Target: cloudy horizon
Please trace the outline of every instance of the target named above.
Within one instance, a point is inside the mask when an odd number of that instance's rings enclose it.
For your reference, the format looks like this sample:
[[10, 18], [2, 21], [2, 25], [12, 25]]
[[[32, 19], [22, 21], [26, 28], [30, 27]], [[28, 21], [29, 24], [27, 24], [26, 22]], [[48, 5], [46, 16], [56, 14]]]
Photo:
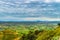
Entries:
[[60, 2], [59, 4], [60, 0], [0, 0], [0, 21], [36, 21], [40, 20], [41, 21], [60, 21]]

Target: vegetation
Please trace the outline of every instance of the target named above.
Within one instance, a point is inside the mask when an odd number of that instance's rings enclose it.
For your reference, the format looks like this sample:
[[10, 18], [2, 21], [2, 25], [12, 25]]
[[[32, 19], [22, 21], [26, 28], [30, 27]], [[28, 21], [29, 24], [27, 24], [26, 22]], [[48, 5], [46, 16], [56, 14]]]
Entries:
[[27, 25], [27, 24], [13, 25], [14, 24], [8, 25], [4, 24], [0, 24], [0, 40], [60, 40], [60, 24], [56, 25], [57, 24], [31, 24]]

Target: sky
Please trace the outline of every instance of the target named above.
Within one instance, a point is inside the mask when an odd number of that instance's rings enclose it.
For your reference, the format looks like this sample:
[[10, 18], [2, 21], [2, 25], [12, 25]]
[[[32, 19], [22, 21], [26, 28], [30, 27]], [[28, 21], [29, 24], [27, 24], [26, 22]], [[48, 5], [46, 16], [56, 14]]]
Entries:
[[60, 21], [60, 0], [0, 0], [0, 21]]

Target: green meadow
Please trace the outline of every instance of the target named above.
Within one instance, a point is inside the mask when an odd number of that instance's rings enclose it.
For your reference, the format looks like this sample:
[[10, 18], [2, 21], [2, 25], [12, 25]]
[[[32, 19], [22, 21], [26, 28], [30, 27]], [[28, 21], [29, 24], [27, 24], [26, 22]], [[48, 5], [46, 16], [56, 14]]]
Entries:
[[0, 40], [60, 40], [60, 24], [48, 23], [44, 24], [46, 23], [42, 24], [44, 23], [0, 23]]

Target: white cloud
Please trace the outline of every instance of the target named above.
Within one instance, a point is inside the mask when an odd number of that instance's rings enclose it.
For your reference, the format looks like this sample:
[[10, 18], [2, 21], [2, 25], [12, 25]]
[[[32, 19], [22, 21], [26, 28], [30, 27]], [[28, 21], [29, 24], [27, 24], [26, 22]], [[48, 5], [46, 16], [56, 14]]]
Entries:
[[55, 2], [60, 2], [60, 0], [55, 0]]
[[12, 21], [10, 20], [15, 21], [39, 21], [37, 20], [46, 21], [60, 21], [60, 18], [55, 18], [43, 17], [38, 17], [34, 18], [36, 17], [31, 17], [21, 18], [10, 16], [6, 16], [4, 17], [0, 17], [0, 20], [5, 21]]
[[44, 2], [49, 3], [53, 1], [50, 0], [44, 0]]
[[26, 1], [23, 3], [32, 3], [30, 1]]
[[[13, 7], [13, 8], [11, 8], [12, 6], [10, 8], [8, 6], [5, 7], [4, 5], [14, 5], [14, 6], [19, 6], [20, 2], [16, 2], [16, 5], [14, 3], [11, 3], [11, 2], [4, 2], [4, 1], [0, 1], [0, 4], [2, 4], [0, 5], [0, 12], [7, 12], [7, 13], [17, 13], [17, 12], [21, 13], [22, 12], [22, 13], [25, 12], [25, 13], [36, 13], [41, 11], [44, 11], [47, 10], [48, 11], [48, 10], [56, 10], [52, 8], [47, 8], [47, 9], [46, 8], [41, 8], [39, 9], [39, 7], [38, 8], [28, 8], [26, 9], [26, 8], [24, 8], [24, 6], [22, 8], [17, 8], [17, 7], [16, 8]], [[22, 19], [23, 21], [34, 21], [35, 20], [36, 21], [37, 20], [47, 21], [48, 20], [48, 21], [60, 21], [60, 18], [38, 17], [36, 18], [36, 17], [26, 17], [26, 18], [18, 18], [18, 17], [8, 16], [8, 15], [4, 17], [0, 17], [0, 20], [10, 21], [10, 20], [21, 21]], [[46, 3], [50, 3], [50, 2], [60, 2], [60, 0], [44, 0], [44, 2], [46, 2]], [[41, 0], [27, 0], [27, 1], [25, 1], [25, 3], [30, 3], [31, 1], [34, 1], [35, 2], [35, 1], [41, 1]], [[34, 14], [32, 14], [33, 16]], [[51, 6], [51, 5], [48, 5]], [[38, 10], [40, 10], [38, 11]], [[2, 5], [2, 6], [1, 5]], [[45, 5], [44, 6], [45, 6]], [[56, 13], [57, 14], [57, 13]], [[42, 14], [41, 14], [42, 15]]]
[[48, 3], [59, 2], [60, 2], [60, 0], [44, 0], [44, 2]]
[[16, 4], [9, 2], [0, 1], [0, 4], [5, 5], [3, 4], [7, 5], [5, 4], [14, 5]]

